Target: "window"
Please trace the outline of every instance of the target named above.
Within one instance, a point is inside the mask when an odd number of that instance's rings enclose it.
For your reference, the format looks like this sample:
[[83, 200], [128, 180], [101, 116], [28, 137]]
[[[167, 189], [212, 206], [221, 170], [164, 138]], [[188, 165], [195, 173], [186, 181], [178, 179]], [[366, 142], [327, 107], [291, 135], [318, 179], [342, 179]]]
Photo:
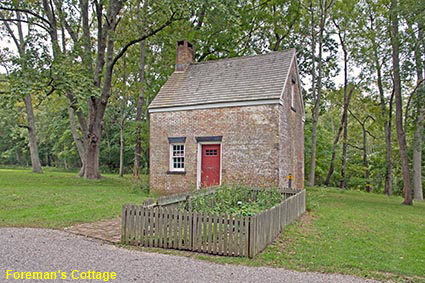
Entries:
[[184, 171], [185, 169], [185, 145], [183, 144], [170, 144], [170, 171]]
[[291, 86], [291, 109], [295, 111], [295, 83], [292, 83]]
[[217, 149], [207, 149], [205, 155], [208, 156], [217, 156]]

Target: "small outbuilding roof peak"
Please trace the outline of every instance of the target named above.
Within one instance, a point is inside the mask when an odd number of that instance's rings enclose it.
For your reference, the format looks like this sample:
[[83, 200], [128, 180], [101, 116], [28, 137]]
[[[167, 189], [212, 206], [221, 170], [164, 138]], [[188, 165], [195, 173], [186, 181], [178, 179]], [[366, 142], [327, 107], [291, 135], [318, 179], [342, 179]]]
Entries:
[[195, 106], [200, 107], [203, 105], [218, 104], [237, 102], [248, 102], [272, 100], [279, 100], [289, 73], [292, 63], [295, 62], [296, 49], [289, 49], [281, 52], [272, 52], [265, 54], [222, 59], [189, 64], [184, 70], [176, 71], [169, 78], [149, 107], [150, 111], [167, 108]]

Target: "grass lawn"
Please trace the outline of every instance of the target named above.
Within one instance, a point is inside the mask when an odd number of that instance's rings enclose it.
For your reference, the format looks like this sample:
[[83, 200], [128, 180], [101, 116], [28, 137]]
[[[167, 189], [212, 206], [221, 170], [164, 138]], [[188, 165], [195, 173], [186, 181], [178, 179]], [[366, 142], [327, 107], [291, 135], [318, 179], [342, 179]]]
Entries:
[[[31, 173], [30, 169], [0, 169], [0, 226], [16, 226], [54, 228], [62, 228], [80, 222], [90, 222], [102, 219], [115, 217], [120, 214], [123, 203], [141, 203], [146, 195], [133, 183], [131, 175], [121, 178], [116, 175], [106, 175], [100, 180], [88, 180], [76, 177], [77, 173], [73, 172], [57, 172], [51, 169], [44, 169], [45, 174], [37, 174]], [[147, 182], [146, 175], [143, 181]]]
[[291, 225], [279, 239], [255, 260], [274, 266], [284, 266], [291, 269], [345, 273], [386, 278], [385, 274], [390, 273], [394, 275], [389, 277], [401, 278], [416, 277], [409, 279], [419, 282], [425, 282], [425, 202], [417, 202], [412, 206], [401, 205], [402, 199], [398, 197], [390, 197], [362, 192], [344, 191], [336, 189], [308, 189], [309, 207], [313, 209], [295, 225]]
[[381, 280], [390, 280], [402, 282], [425, 282], [425, 203], [416, 202], [413, 206], [403, 206], [401, 197], [391, 197], [370, 193], [332, 189], [311, 188], [307, 190], [308, 208], [312, 209], [298, 221], [288, 226], [278, 239], [263, 252], [253, 259], [222, 257], [172, 251], [172, 253], [185, 255], [220, 263], [230, 263], [257, 266], [283, 267], [289, 269], [304, 271], [313, 271], [348, 274]]
[[[155, 249], [155, 251], [189, 256], [220, 263], [231, 263], [258, 266], [282, 267], [297, 270], [350, 274], [364, 277], [405, 282], [425, 282], [425, 202], [415, 202], [414, 206], [403, 206], [401, 197], [391, 197], [370, 193], [332, 189], [312, 188], [307, 190], [307, 200], [309, 211], [298, 221], [288, 226], [276, 241], [254, 259], [223, 257], [176, 251]], [[0, 169], [0, 226], [14, 226], [60, 228], [79, 222], [89, 222], [119, 216], [122, 203], [141, 203], [146, 196], [133, 182], [130, 176], [120, 178], [114, 175], [106, 175], [102, 180], [87, 180], [76, 177], [76, 173], [68, 173], [45, 170], [45, 174], [33, 174], [27, 169]], [[128, 247], [150, 251], [154, 249]]]

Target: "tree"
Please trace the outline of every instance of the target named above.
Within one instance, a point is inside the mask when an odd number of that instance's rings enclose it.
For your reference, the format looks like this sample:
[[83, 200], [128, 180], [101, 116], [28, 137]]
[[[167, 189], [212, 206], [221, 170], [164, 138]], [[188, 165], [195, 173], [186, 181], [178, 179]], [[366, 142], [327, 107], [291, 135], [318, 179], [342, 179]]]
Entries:
[[[316, 158], [317, 128], [319, 118], [322, 95], [323, 77], [323, 45], [325, 28], [329, 17], [330, 11], [334, 3], [334, 0], [319, 0], [318, 14], [319, 20], [319, 30], [317, 36], [315, 29], [316, 22], [315, 21], [315, 8], [313, 5], [313, 1], [310, 1], [310, 5], [308, 9], [311, 16], [311, 33], [312, 39], [311, 43], [312, 65], [312, 81], [313, 101], [314, 105], [312, 115], [313, 124], [312, 126], [310, 172], [308, 184], [310, 186], [314, 186], [315, 182]], [[317, 67], [318, 71], [317, 76], [317, 83], [316, 81], [315, 60], [316, 48], [318, 48]], [[318, 41], [318, 46], [316, 46], [316, 36]]]
[[391, 68], [388, 64], [391, 55], [390, 44], [387, 38], [386, 33], [382, 33], [382, 30], [386, 30], [386, 10], [380, 4], [373, 1], [366, 1], [367, 6], [362, 17], [363, 21], [363, 29], [359, 35], [363, 38], [365, 43], [360, 49], [357, 61], [365, 65], [364, 72], [366, 77], [371, 77], [376, 80], [378, 95], [378, 99], [381, 110], [381, 117], [383, 125], [386, 149], [385, 154], [385, 159], [386, 163], [384, 193], [391, 196], [393, 190], [393, 182], [392, 133], [392, 109], [394, 92], [393, 91], [389, 99], [386, 96], [386, 89], [385, 85], [389, 85], [393, 82], [389, 81], [390, 77], [389, 73]]
[[[31, 68], [28, 64], [28, 60], [31, 52], [27, 52], [28, 46], [27, 46], [32, 35], [33, 29], [30, 23], [27, 24], [28, 33], [25, 36], [22, 24], [21, 15], [21, 11], [13, 11], [8, 18], [4, 12], [0, 12], [1, 21], [3, 21], [8, 35], [12, 38], [19, 55], [19, 67], [20, 69], [14, 72], [16, 78], [22, 78], [18, 82], [15, 80], [13, 81], [19, 84], [27, 85], [26, 89], [19, 87], [23, 92], [17, 92], [18, 94], [22, 93], [27, 119], [27, 125], [22, 125], [28, 130], [29, 144], [31, 159], [32, 171], [35, 173], [42, 173], [41, 163], [40, 162], [38, 149], [37, 136], [33, 107], [33, 100], [31, 92], [31, 83], [26, 80], [30, 77]], [[16, 24], [14, 28], [10, 25], [9, 21], [13, 21], [14, 17], [16, 17]]]
[[357, 15], [355, 6], [352, 1], [345, 1], [339, 2], [334, 6], [335, 9], [333, 19], [333, 23], [336, 28], [341, 48], [343, 53], [344, 75], [343, 100], [343, 107], [340, 126], [335, 137], [332, 149], [332, 155], [328, 172], [324, 185], [328, 186], [333, 173], [334, 173], [334, 165], [336, 154], [336, 147], [339, 141], [342, 131], [343, 133], [342, 161], [341, 172], [340, 188], [344, 189], [346, 185], [345, 178], [346, 167], [347, 159], [346, 155], [347, 151], [347, 126], [348, 112], [353, 91], [355, 90], [353, 85], [349, 91], [348, 89], [349, 85], [348, 76], [350, 55], [352, 48], [350, 48], [352, 32], [355, 29], [352, 25], [352, 19]]
[[400, 46], [399, 41], [399, 30], [398, 7], [398, 0], [391, 0], [390, 12], [391, 34], [392, 58], [394, 82], [394, 93], [396, 109], [396, 127], [400, 153], [400, 157], [402, 162], [403, 188], [404, 199], [403, 204], [408, 205], [413, 205], [412, 196], [412, 191], [408, 158], [407, 151], [407, 147], [405, 133], [403, 128], [402, 99], [401, 89], [400, 68], [399, 50]]
[[[171, 24], [182, 17], [185, 10], [182, 3], [171, 3], [167, 1], [156, 3], [150, 3], [150, 10], [154, 12], [159, 11], [164, 11], [152, 19], [152, 24], [146, 26], [146, 32], [131, 39], [121, 37], [120, 22], [131, 10], [131, 3], [119, 0], [96, 1], [92, 7], [86, 0], [80, 1], [78, 6], [73, 5], [70, 1], [52, 1], [42, 0], [44, 16], [40, 15], [40, 11], [31, 10], [26, 7], [6, 7], [7, 9], [24, 11], [47, 25], [46, 29], [49, 34], [56, 68], [57, 74], [61, 71], [61, 65], [66, 58], [66, 38], [62, 38], [63, 47], [61, 51], [59, 31], [64, 35], [65, 29], [73, 43], [73, 54], [77, 54], [76, 58], [70, 58], [80, 60], [83, 64], [87, 77], [92, 79], [93, 87], [91, 92], [80, 98], [69, 88], [64, 91], [76, 113], [83, 135], [85, 151], [84, 162], [84, 178], [100, 179], [99, 164], [99, 153], [102, 135], [102, 125], [105, 112], [111, 93], [113, 72], [115, 65], [130, 47], [158, 33]], [[84, 116], [80, 106], [87, 101], [87, 116]], [[65, 9], [72, 9], [74, 13], [64, 13]], [[53, 79], [59, 82], [61, 77], [56, 75]], [[95, 59], [91, 56], [95, 48]], [[97, 34], [94, 39], [91, 34]], [[93, 19], [95, 24], [91, 25]], [[122, 27], [124, 31], [127, 27]]]

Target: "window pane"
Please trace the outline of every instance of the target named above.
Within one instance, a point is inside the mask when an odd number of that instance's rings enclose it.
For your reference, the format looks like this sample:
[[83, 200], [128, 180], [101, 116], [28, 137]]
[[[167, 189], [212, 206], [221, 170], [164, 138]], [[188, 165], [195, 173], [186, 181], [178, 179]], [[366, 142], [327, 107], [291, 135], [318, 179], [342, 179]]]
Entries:
[[184, 145], [182, 144], [174, 144], [172, 145], [171, 160], [172, 168], [170, 169], [184, 169]]

